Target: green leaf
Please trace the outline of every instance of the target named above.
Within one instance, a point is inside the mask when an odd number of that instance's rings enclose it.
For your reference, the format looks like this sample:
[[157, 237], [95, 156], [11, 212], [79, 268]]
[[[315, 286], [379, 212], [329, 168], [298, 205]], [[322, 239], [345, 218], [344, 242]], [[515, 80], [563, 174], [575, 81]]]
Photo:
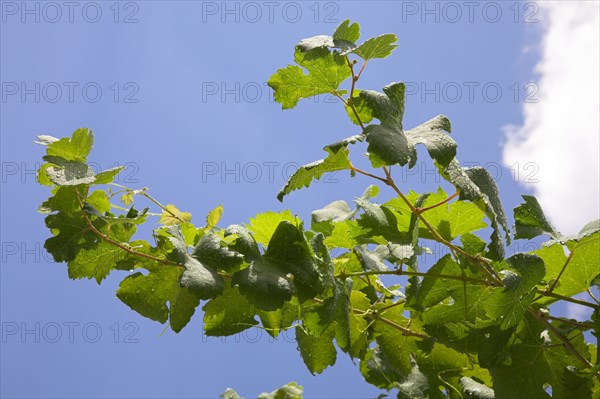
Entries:
[[380, 271], [389, 271], [389, 267], [382, 262], [389, 254], [389, 252], [385, 246], [381, 245], [377, 246], [374, 251], [369, 251], [367, 245], [362, 245], [354, 248], [354, 252], [365, 270]]
[[441, 275], [462, 276], [462, 271], [459, 265], [454, 261], [450, 255], [445, 255], [429, 269], [421, 284], [417, 299], [417, 303], [426, 308], [432, 307], [438, 304], [452, 294], [457, 286], [462, 286], [462, 282], [454, 280], [439, 278], [436, 275]]
[[[485, 216], [484, 212], [475, 203], [464, 201], [456, 201], [451, 203], [447, 203], [428, 210], [422, 214], [425, 218], [436, 230], [444, 239], [450, 241], [464, 234], [487, 227], [486, 223], [483, 220]], [[422, 206], [424, 208], [436, 205], [447, 199], [448, 195], [439, 187], [436, 193], [430, 194], [424, 202]], [[424, 238], [432, 238], [428, 229], [422, 227], [419, 232], [419, 235]]]
[[313, 375], [322, 373], [327, 367], [335, 364], [337, 353], [332, 341], [335, 336], [335, 328], [331, 327], [318, 337], [312, 335], [308, 335], [301, 327], [296, 327], [296, 338], [301, 356], [306, 366]]
[[297, 48], [304, 52], [306, 52], [316, 48], [323, 47], [335, 47], [334, 41], [333, 37], [326, 35], [319, 35], [313, 37], [307, 38], [302, 40], [298, 43]]
[[296, 48], [304, 52], [307, 52], [316, 48], [326, 48], [328, 47], [341, 49], [340, 54], [344, 55], [350, 52], [356, 48], [356, 45], [352, 42], [345, 40], [339, 39], [326, 35], [319, 35], [313, 37], [301, 40]]
[[211, 300], [204, 305], [204, 329], [207, 336], [229, 336], [241, 332], [258, 324], [254, 317], [254, 308], [243, 295], [240, 294], [237, 287], [229, 287], [224, 290], [223, 294]]
[[[424, 144], [433, 160], [443, 166], [447, 166], [456, 155], [457, 144], [448, 134], [451, 130], [450, 122], [446, 116], [439, 115], [416, 127], [405, 132], [409, 145], [415, 148], [417, 144]], [[416, 162], [416, 151], [410, 166], [412, 167]]]
[[45, 163], [47, 164], [42, 164], [38, 170], [36, 176], [38, 183], [42, 185], [51, 187], [53, 184], [48, 175], [47, 170], [53, 165]]
[[[123, 225], [128, 228], [134, 225], [138, 225], [143, 224], [146, 220], [148, 215], [147, 212], [149, 208], [146, 208], [139, 212], [133, 207], [131, 207], [126, 215], [121, 214], [117, 218], [108, 213], [107, 214], [112, 216], [105, 216], [101, 214], [98, 217], [110, 225]], [[90, 202], [90, 198], [89, 197], [87, 203], [91, 208]], [[106, 204], [109, 208], [108, 198], [106, 198], [107, 202]], [[98, 207], [94, 205], [94, 209], [98, 209]], [[97, 191], [103, 193], [103, 191]]]
[[335, 224], [332, 232], [325, 240], [326, 245], [329, 247], [333, 247], [351, 249], [355, 247], [358, 243], [358, 238], [365, 233], [356, 220], [346, 220], [346, 221]]
[[336, 39], [343, 40], [351, 42], [356, 42], [360, 37], [360, 27], [358, 23], [350, 23], [350, 19], [346, 19], [338, 26], [334, 34], [333, 33], [333, 38]]
[[[590, 236], [584, 238], [577, 242], [573, 241], [569, 242], [570, 246], [570, 261], [565, 253], [562, 245], [558, 243], [552, 245], [548, 247], [543, 247], [533, 253], [540, 257], [544, 262], [547, 270], [545, 278], [550, 286], [554, 285], [554, 281], [561, 275], [552, 292], [563, 296], [570, 297], [586, 290], [600, 274], [600, 269], [597, 264], [600, 264], [600, 233], [598, 232]], [[537, 302], [546, 305], [556, 301], [556, 298], [544, 297]]]
[[[111, 205], [108, 196], [104, 190], [96, 190], [89, 194], [85, 201], [84, 206], [90, 206], [94, 208], [98, 212], [103, 215], [111, 210]], [[126, 241], [128, 239], [121, 239]], [[109, 219], [115, 219], [114, 217]]]
[[257, 243], [247, 228], [241, 225], [229, 225], [224, 232], [224, 237], [229, 237], [233, 235], [237, 236], [234, 242], [229, 246], [235, 251], [242, 254], [247, 263], [260, 257], [260, 251]]
[[361, 361], [360, 366], [360, 371], [367, 382], [383, 389], [391, 389], [395, 384], [397, 382], [401, 380], [403, 376], [387, 357], [385, 352], [378, 347], [369, 350]]
[[522, 195], [525, 202], [514, 209], [515, 227], [515, 239], [519, 239], [523, 238], [530, 239], [538, 236], [544, 234], [548, 235], [554, 238], [558, 238], [560, 235], [549, 222], [544, 214], [538, 201], [534, 196], [526, 195]]
[[264, 213], [258, 214], [253, 218], [251, 218], [247, 229], [252, 233], [255, 240], [260, 244], [267, 245], [276, 229], [281, 221], [287, 221], [295, 223], [299, 223], [299, 219], [293, 215], [289, 210], [283, 210], [285, 211], [277, 212], [269, 211]]
[[[506, 240], [510, 245], [510, 233], [506, 216], [501, 202], [498, 188], [493, 178], [485, 168], [478, 167], [464, 169], [466, 174], [481, 193], [483, 199], [486, 204], [486, 213], [490, 219], [495, 233], [492, 237], [492, 241], [488, 255], [494, 259], [501, 257], [504, 253], [502, 241], [500, 237], [500, 226], [504, 231]], [[492, 217], [495, 213], [495, 218]]]
[[[501, 363], [490, 369], [493, 379], [493, 387], [497, 398], [503, 398], [508, 397], [518, 399], [543, 398], [551, 398], [544, 390], [546, 383], [552, 387], [552, 398], [590, 398], [592, 383], [591, 378], [576, 378], [576, 374], [580, 367], [580, 360], [564, 348], [560, 340], [547, 330], [545, 324], [537, 321], [527, 313], [526, 320], [509, 350], [510, 362], [506, 364]], [[582, 356], [589, 359], [589, 351], [583, 339], [583, 334], [575, 330], [565, 336]]]
[[393, 34], [385, 34], [380, 36], [369, 39], [356, 48], [353, 52], [364, 59], [369, 60], [375, 58], [387, 58], [397, 46], [397, 37]]
[[189, 288], [198, 294], [203, 299], [214, 298], [222, 293], [224, 284], [222, 278], [213, 270], [205, 266], [195, 259], [190, 257], [185, 263], [186, 271], [181, 275], [180, 284], [184, 287]]
[[289, 302], [284, 303], [283, 307], [272, 311], [267, 311], [259, 309], [255, 309], [267, 333], [273, 337], [277, 337], [281, 331], [289, 329], [300, 316], [300, 307], [294, 298]]
[[237, 252], [229, 250], [222, 242], [220, 237], [213, 233], [207, 233], [199, 241], [192, 254], [192, 256], [203, 264], [215, 269], [221, 269], [229, 272], [238, 268], [244, 260], [243, 255]]
[[180, 284], [184, 287], [188, 288], [194, 292], [202, 299], [208, 299], [213, 298], [221, 294], [224, 288], [224, 280], [211, 268], [206, 266], [196, 259], [189, 255], [185, 241], [179, 226], [176, 225], [169, 228], [169, 233], [173, 236], [169, 238], [175, 248], [175, 253], [180, 263], [185, 266], [185, 270], [181, 276], [180, 280]]
[[41, 213], [50, 213], [54, 211], [59, 211], [67, 213], [80, 211], [80, 207], [77, 192], [82, 199], [85, 195], [85, 191], [83, 187], [63, 186], [65, 187], [57, 187], [52, 191], [54, 195], [41, 204], [38, 210]]
[[485, 212], [491, 223], [493, 230], [487, 256], [494, 260], [498, 260], [504, 258], [504, 243], [500, 231], [500, 227], [504, 229], [506, 239], [510, 244], [510, 234], [497, 187], [492, 177], [487, 170], [481, 167], [465, 168], [461, 168], [457, 160], [453, 159], [446, 168], [440, 167], [440, 172], [444, 178], [454, 185], [460, 192], [459, 199], [475, 202], [482, 199], [485, 206]]
[[192, 217], [191, 213], [185, 212], [181, 212], [178, 208], [171, 204], [165, 206], [159, 220], [159, 223], [165, 226], [171, 226], [185, 222], [190, 222]]
[[396, 82], [388, 85], [383, 88], [383, 93], [370, 90], [366, 90], [360, 91], [359, 96], [361, 101], [357, 104], [359, 108], [363, 107], [368, 109], [368, 111], [363, 111], [363, 114], [371, 115], [381, 121], [381, 124], [402, 132], [402, 123], [405, 105], [405, 84], [400, 82]]
[[169, 323], [173, 331], [177, 333], [181, 331], [189, 322], [195, 311], [195, 308], [199, 305], [201, 297], [198, 293], [191, 289], [183, 287], [179, 284], [173, 286], [173, 292], [169, 301], [170, 306], [169, 313]]
[[171, 328], [178, 333], [190, 320], [200, 302], [200, 297], [191, 290], [180, 286], [179, 281], [182, 271], [179, 267], [163, 265], [158, 266], [154, 265], [150, 266], [151, 272], [146, 275], [138, 272], [125, 278], [121, 283], [117, 292], [117, 297], [132, 309], [146, 317], [164, 324], [169, 316]]
[[225, 392], [222, 393], [219, 397], [223, 399], [244, 399], [244, 398], [239, 396], [233, 389], [229, 388], [227, 388]]
[[[488, 296], [484, 302], [487, 306], [486, 308], [490, 318], [501, 320], [500, 327], [504, 330], [517, 325], [520, 322], [528, 308], [535, 298], [537, 291], [536, 286], [546, 274], [546, 270], [542, 259], [535, 255], [518, 253], [505, 260], [511, 268], [499, 272], [504, 275], [503, 282], [505, 287], [502, 291], [496, 290]], [[516, 270], [518, 275], [511, 271]]]
[[[421, 343], [420, 348], [421, 350], [414, 354], [416, 362], [420, 372], [426, 377], [427, 383], [423, 382], [420, 387], [426, 398], [437, 399], [447, 399], [446, 392], [452, 392], [451, 397], [461, 397], [454, 394], [463, 390], [460, 384], [460, 379], [461, 375], [467, 375], [476, 377], [483, 380], [491, 385], [491, 379], [487, 370], [482, 369], [465, 354], [449, 347], [438, 342], [428, 342], [426, 341]], [[415, 372], [415, 362], [413, 362], [413, 370], [411, 373]], [[441, 387], [443, 387], [445, 392], [442, 392]]]
[[[80, 128], [73, 133], [71, 138], [63, 138], [55, 141], [44, 139], [41, 140], [46, 147], [47, 156], [54, 156], [62, 158], [67, 161], [71, 161], [85, 163], [93, 145], [93, 136], [92, 131], [86, 128]], [[42, 136], [38, 136], [39, 139]]]
[[270, 393], [263, 393], [258, 396], [258, 399], [302, 399], [302, 395], [303, 391], [301, 386], [294, 382], [291, 382], [286, 385]]
[[[412, 365], [410, 359], [410, 354], [417, 351], [416, 341], [415, 337], [404, 335], [402, 331], [376, 319], [373, 324], [373, 330], [378, 344], [380, 348], [387, 356], [393, 366], [397, 368], [401, 375], [406, 376], [412, 371]], [[402, 305], [388, 309], [382, 316], [403, 327], [407, 327], [409, 321], [402, 313], [404, 309]], [[409, 328], [414, 331], [420, 331], [419, 321], [413, 320]], [[380, 305], [381, 307], [391, 305], [390, 301], [386, 301]]]
[[[300, 66], [290, 66], [280, 69], [270, 77], [268, 84], [274, 91], [274, 99], [281, 104], [283, 109], [294, 108], [300, 99], [311, 97], [315, 95], [329, 93], [336, 91], [342, 82], [351, 76], [351, 71], [343, 56], [324, 47], [317, 47], [305, 52], [298, 47], [295, 52], [295, 61]], [[308, 73], [304, 72], [303, 67]]]
[[61, 186], [74, 186], [82, 184], [90, 184], [94, 182], [95, 178], [93, 170], [85, 163], [77, 161], [71, 161], [55, 156], [45, 156], [43, 159], [52, 164], [45, 169], [45, 171], [48, 177], [54, 184]]
[[328, 150], [329, 155], [325, 158], [300, 167], [290, 178], [284, 187], [279, 192], [277, 196], [279, 201], [283, 201], [284, 196], [295, 190], [305, 187], [309, 187], [313, 180], [318, 180], [326, 173], [349, 169], [351, 165], [348, 158], [349, 152], [348, 148], [343, 148], [335, 152]]
[[349, 144], [354, 144], [358, 141], [363, 142], [365, 137], [361, 133], [360, 135], [356, 135], [348, 137], [342, 140], [332, 144], [327, 145], [322, 149], [329, 153], [337, 153], [340, 149], [348, 147]]
[[167, 267], [157, 270], [147, 275], [138, 272], [125, 278], [121, 283], [117, 292], [117, 297], [131, 308], [139, 313], [143, 316], [162, 323], [166, 322], [168, 318], [169, 310], [166, 303], [171, 297], [174, 279], [178, 279], [180, 272], [174, 267]]
[[74, 259], [81, 250], [91, 248], [97, 243], [99, 239], [89, 228], [82, 215], [77, 213], [73, 213], [59, 212], [60, 213], [50, 215], [45, 218], [46, 226], [53, 231], [54, 236], [45, 241], [44, 247], [52, 256], [56, 262], [66, 262]]
[[495, 288], [472, 281], [462, 281], [455, 279], [438, 278], [439, 275], [447, 275], [459, 277], [482, 278], [464, 271], [449, 255], [445, 255], [428, 271], [422, 282], [417, 298], [417, 303], [425, 308], [422, 319], [426, 326], [438, 326], [445, 330], [445, 334], [459, 334], [461, 339], [468, 329], [483, 322], [489, 322], [487, 298], [495, 291], [502, 290], [502, 288]]
[[337, 200], [327, 205], [323, 208], [316, 210], [312, 212], [312, 223], [318, 223], [326, 221], [340, 222], [351, 218], [354, 214], [356, 212], [351, 209], [346, 201], [341, 200]]
[[[68, 270], [69, 278], [74, 279], [87, 278], [89, 279], [94, 278], [98, 284], [115, 268], [117, 263], [125, 258], [127, 253], [121, 248], [105, 241], [101, 241], [93, 248], [80, 250], [75, 258], [68, 263]], [[111, 227], [109, 236], [113, 240], [128, 246], [128, 242], [135, 231], [135, 227], [118, 224]]]
[[406, 232], [401, 231], [397, 228], [402, 224], [398, 218], [398, 214], [386, 206], [372, 203], [362, 198], [356, 198], [355, 203], [364, 210], [358, 221], [358, 225], [368, 232], [368, 237], [381, 236], [390, 241], [396, 243], [406, 243], [409, 239]]
[[362, 93], [363, 91], [359, 89], [355, 89], [353, 93], [351, 98], [348, 98], [344, 106], [348, 116], [353, 123], [357, 125], [370, 123], [374, 117], [372, 108], [370, 104]]
[[95, 278], [98, 284], [112, 271], [116, 263], [124, 258], [125, 252], [121, 249], [105, 242], [101, 242], [93, 249], [80, 251], [75, 259], [70, 261], [68, 267], [69, 278], [73, 279], [88, 278], [88, 279]]
[[211, 229], [215, 227], [217, 225], [221, 218], [223, 211], [223, 207], [224, 206], [220, 205], [215, 208], [209, 212], [206, 218], [206, 227], [207, 229]]
[[94, 184], [108, 184], [113, 182], [114, 181], [114, 177], [120, 173], [125, 167], [124, 166], [120, 166], [118, 167], [110, 168], [95, 175], [95, 179], [93, 183]]
[[131, 191], [127, 191], [127, 192], [122, 195], [121, 194], [120, 201], [126, 206], [127, 206], [131, 205], [134, 201], [133, 196], [134, 198], [134, 193]]
[[412, 163], [414, 158], [412, 149], [409, 146], [406, 136], [402, 131], [382, 125], [372, 124], [366, 127], [364, 131], [366, 135], [366, 139], [369, 144], [368, 149], [370, 159], [373, 167], [376, 168], [398, 164], [401, 166]]
[[303, 328], [307, 334], [315, 337], [319, 337], [332, 327], [338, 338], [338, 346], [347, 350], [350, 344], [349, 307], [349, 296], [347, 291], [343, 282], [337, 281], [336, 280], [332, 295], [320, 303], [312, 304], [304, 307], [302, 311]]
[[[349, 338], [350, 338], [348, 354], [349, 353], [351, 357], [357, 357], [362, 358], [369, 346], [369, 339], [367, 335], [368, 322], [363, 315], [353, 312], [349, 312], [348, 316]], [[350, 302], [352, 310], [360, 310], [365, 311], [370, 308], [370, 302], [367, 296], [363, 292], [352, 290], [350, 296]]]
[[470, 233], [463, 233], [460, 238], [463, 248], [466, 252], [474, 256], [478, 254], [482, 254], [484, 252], [486, 244], [482, 239], [475, 235]]
[[412, 368], [409, 375], [400, 382], [397, 386], [399, 391], [398, 395], [398, 399], [427, 399], [431, 397], [425, 393], [430, 390], [430, 386], [427, 377], [421, 372], [418, 365], [412, 356], [410, 358], [412, 364]]
[[[331, 221], [336, 223], [345, 221], [353, 217], [356, 213], [358, 209], [352, 210], [346, 201], [338, 200], [330, 203], [323, 208], [312, 212], [312, 217], [311, 224], [326, 222], [327, 221]], [[375, 185], [371, 185], [366, 188], [361, 196], [362, 199], [367, 200], [377, 196], [379, 192], [379, 187]]]
[[363, 192], [361, 196], [361, 198], [367, 200], [378, 196], [380, 190], [378, 186], [376, 185], [369, 185]]
[[328, 291], [334, 288], [335, 279], [334, 276], [334, 267], [329, 250], [326, 245], [324, 235], [320, 233], [316, 233], [310, 240], [310, 244], [313, 254], [313, 259], [320, 277], [323, 287], [323, 291]]
[[320, 278], [320, 274], [307, 241], [301, 229], [291, 223], [283, 220], [278, 226], [271, 239], [263, 258], [273, 263], [278, 265], [280, 269], [293, 275], [293, 280], [300, 300], [302, 301], [321, 293], [324, 287]]
[[353, 249], [365, 270], [382, 271], [388, 271], [389, 267], [382, 262], [386, 260], [393, 263], [401, 264], [413, 256], [414, 251], [411, 245], [404, 245], [389, 243], [385, 245], [377, 245], [373, 251], [369, 251], [367, 245], [358, 246]]

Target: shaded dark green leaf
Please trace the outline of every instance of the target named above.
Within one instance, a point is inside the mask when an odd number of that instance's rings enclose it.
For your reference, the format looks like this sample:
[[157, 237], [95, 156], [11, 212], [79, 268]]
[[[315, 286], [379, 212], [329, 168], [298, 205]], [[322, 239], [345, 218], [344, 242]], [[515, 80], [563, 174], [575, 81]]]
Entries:
[[[439, 115], [416, 127], [405, 132], [406, 137], [410, 146], [414, 147], [418, 144], [423, 144], [427, 149], [430, 156], [442, 166], [447, 166], [456, 155], [457, 144], [448, 134], [451, 130], [450, 122], [446, 116]], [[415, 151], [410, 167], [414, 166], [416, 162], [416, 153]]]
[[221, 269], [226, 271], [230, 271], [234, 270], [240, 266], [244, 260], [244, 256], [240, 253], [230, 250], [222, 242], [220, 237], [213, 233], [203, 235], [194, 249], [192, 256], [204, 264], [214, 269]]

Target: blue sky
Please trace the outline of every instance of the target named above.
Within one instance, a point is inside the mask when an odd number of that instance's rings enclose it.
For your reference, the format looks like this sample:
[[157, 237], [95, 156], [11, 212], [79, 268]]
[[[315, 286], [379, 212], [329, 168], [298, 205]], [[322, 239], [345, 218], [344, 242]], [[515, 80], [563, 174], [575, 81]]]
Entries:
[[[322, 146], [359, 132], [347, 119], [341, 105], [328, 97], [302, 101], [295, 110], [282, 112], [265, 83], [271, 74], [293, 61], [293, 47], [301, 38], [330, 33], [346, 17], [361, 24], [363, 39], [383, 33], [396, 33], [400, 45], [390, 58], [369, 63], [358, 87], [376, 90], [393, 81], [406, 81], [409, 88], [404, 124], [409, 128], [442, 113], [450, 118], [461, 162], [485, 166], [495, 175], [509, 214], [522, 195], [565, 183], [544, 173], [545, 158], [529, 157], [516, 139], [505, 147], [507, 126], [530, 138], [540, 129], [531, 119], [558, 109], [572, 116], [571, 110], [544, 107], [549, 96], [540, 82], [560, 88], [550, 74], [556, 70], [556, 48], [568, 48], [579, 41], [552, 44], [551, 23], [561, 11], [559, 2], [534, 3], [486, 2], [472, 8], [458, 2], [337, 1], [333, 2], [201, 2], [197, 1], [74, 2], [72, 8], [59, 3], [1, 1], [0, 45], [2, 94], [0, 127], [2, 168], [1, 203], [2, 260], [0, 277], [2, 336], [0, 361], [1, 397], [144, 397], [213, 398], [230, 386], [249, 397], [294, 380], [304, 386], [308, 398], [326, 397], [353, 398], [375, 397], [378, 391], [366, 384], [351, 361], [339, 353], [337, 364], [315, 378], [306, 370], [292, 339], [272, 342], [258, 330], [225, 340], [203, 337], [200, 310], [180, 335], [169, 331], [160, 336], [164, 326], [138, 316], [113, 295], [122, 276], [115, 272], [100, 287], [93, 281], [69, 281], [64, 264], [54, 264], [41, 248], [49, 233], [36, 209], [49, 193], [36, 183], [33, 172], [43, 153], [33, 142], [37, 134], [64, 136], [83, 126], [94, 130], [96, 142], [91, 158], [95, 167], [127, 166], [119, 182], [135, 188], [148, 186], [155, 197], [191, 213], [198, 224], [215, 205], [224, 204], [223, 225], [244, 222], [257, 213], [271, 209], [288, 209], [308, 220], [311, 211], [339, 198], [350, 201], [372, 182], [340, 173], [288, 197], [282, 205], [274, 197], [294, 167], [323, 157]], [[426, 161], [411, 174], [397, 172], [403, 189], [432, 190], [438, 185]], [[581, 121], [585, 159], [597, 159], [597, 118], [587, 124]], [[592, 161], [590, 199], [581, 213], [590, 220], [598, 210], [598, 197]], [[540, 152], [568, 157], [581, 149], [557, 146]], [[595, 101], [597, 81], [585, 81], [582, 91]], [[591, 72], [598, 71], [591, 43], [585, 43]], [[592, 10], [591, 33], [597, 32], [597, 8]], [[530, 250], [517, 242], [510, 250]], [[546, 60], [552, 61], [551, 68], [538, 68]], [[352, 156], [362, 165], [360, 150]], [[391, 195], [382, 189], [383, 199]]]

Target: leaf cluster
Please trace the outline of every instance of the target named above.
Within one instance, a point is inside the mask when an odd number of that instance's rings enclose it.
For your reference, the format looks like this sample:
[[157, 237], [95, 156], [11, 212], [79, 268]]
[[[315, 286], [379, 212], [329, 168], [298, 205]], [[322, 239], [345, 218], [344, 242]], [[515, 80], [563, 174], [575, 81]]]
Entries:
[[[219, 228], [223, 207], [212, 209], [200, 224], [193, 224], [192, 213], [180, 211], [174, 204], [163, 205], [142, 189], [124, 187], [113, 182], [120, 168], [95, 173], [87, 163], [94, 137], [90, 129], [78, 129], [68, 138], [38, 137], [47, 150], [37, 176], [41, 184], [51, 187], [51, 197], [39, 207], [52, 234], [44, 246], [57, 262], [66, 262], [70, 279], [95, 279], [99, 284], [111, 273], [125, 273], [116, 294], [121, 301], [142, 316], [166, 324], [179, 333], [202, 305], [205, 334], [225, 337], [252, 328], [262, 328], [275, 338], [284, 330], [294, 329], [300, 355], [311, 373], [318, 374], [336, 362], [338, 356], [350, 356], [367, 382], [403, 398], [599, 398], [600, 376], [597, 345], [585, 341], [585, 331], [600, 337], [600, 303], [590, 292], [600, 282], [600, 222], [588, 223], [577, 236], [564, 237], [549, 223], [536, 199], [528, 195], [514, 211], [514, 237], [511, 232], [494, 179], [482, 168], [464, 168], [457, 159], [457, 143], [450, 137], [451, 122], [441, 114], [411, 129], [404, 129], [405, 84], [391, 83], [378, 92], [356, 86], [369, 61], [389, 56], [396, 46], [396, 35], [386, 34], [361, 42], [359, 25], [345, 20], [331, 36], [316, 36], [301, 41], [294, 49], [294, 64], [278, 70], [268, 81], [283, 109], [295, 108], [302, 99], [329, 93], [341, 98], [346, 114], [357, 129], [354, 135], [324, 147], [327, 157], [299, 168], [278, 194], [279, 201], [332, 171], [347, 170], [351, 176], [364, 176], [376, 182], [350, 203], [341, 198], [313, 212], [309, 227], [289, 211], [260, 213], [246, 223]], [[417, 145], [423, 145], [442, 177], [455, 187], [455, 193], [447, 194], [442, 188], [430, 193], [403, 192], [394, 181], [391, 168], [412, 168], [417, 162]], [[550, 315], [549, 306], [560, 301], [593, 309], [591, 320], [574, 320]], [[546, 235], [550, 238], [539, 250], [505, 256], [510, 239], [534, 239]], [[374, 171], [358, 170], [351, 161], [351, 150], [363, 145]], [[292, 383], [260, 398], [301, 398], [302, 388]], [[159, 220], [151, 241], [136, 238], [137, 228], [155, 217]], [[381, 187], [394, 195], [388, 201], [376, 202]], [[433, 245], [445, 247], [448, 253], [432, 253]], [[590, 301], [573, 297], [589, 291]], [[240, 398], [231, 389], [222, 398]]]

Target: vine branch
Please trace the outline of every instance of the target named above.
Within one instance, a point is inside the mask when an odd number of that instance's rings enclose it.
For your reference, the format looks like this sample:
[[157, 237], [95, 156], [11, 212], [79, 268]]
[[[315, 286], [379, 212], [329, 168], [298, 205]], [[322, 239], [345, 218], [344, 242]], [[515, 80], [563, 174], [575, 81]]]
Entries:
[[600, 309], [600, 305], [595, 304], [585, 301], [577, 299], [550, 292], [548, 292], [545, 290], [538, 290], [538, 292], [541, 296], [545, 296], [554, 298], [577, 304], [584, 306], [590, 307], [594, 309]]
[[352, 272], [347, 273], [343, 272], [336, 274], [334, 277], [342, 279], [348, 277], [354, 277], [374, 275], [396, 275], [400, 276], [404, 275], [409, 276], [418, 276], [425, 277], [427, 276], [436, 278], [456, 280], [466, 282], [470, 282], [483, 285], [490, 285], [490, 281], [481, 279], [473, 278], [465, 276], [449, 275], [440, 274], [428, 272], [421, 272], [407, 271], [400, 269], [395, 270], [381, 271], [374, 271]]
[[138, 252], [114, 240], [107, 235], [99, 231], [93, 224], [84, 210], [84, 204], [82, 199], [78, 191], [74, 190], [77, 196], [78, 202], [80, 206], [82, 214], [84, 218], [89, 229], [101, 239], [106, 242], [121, 249], [122, 250], [132, 255], [155, 261], [164, 264], [168, 265], [182, 267], [186, 267], [178, 263], [174, 262], [167, 259], [155, 257], [154, 256]]
[[575, 251], [574, 248], [569, 254], [557, 277], [552, 284], [548, 290], [548, 293], [552, 293], [557, 284], [559, 280], [562, 276], [567, 267], [571, 260]]
[[489, 261], [479, 256], [475, 256], [468, 253], [461, 248], [442, 238], [436, 230], [402, 192], [395, 183], [391, 176], [391, 175], [387, 168], [384, 168], [386, 175], [385, 183], [393, 189], [397, 194], [406, 204], [409, 208], [420, 220], [427, 228], [434, 239], [435, 240], [446, 246], [452, 251], [460, 254], [465, 257], [470, 259], [483, 266], [482, 270], [491, 277], [490, 283], [493, 285], [498, 286], [503, 286], [502, 280], [492, 266]]
[[443, 205], [447, 203], [458, 196], [460, 192], [457, 188], [457, 191], [452, 195], [440, 202], [436, 204], [432, 205], [428, 207], [416, 208], [417, 213], [423, 213], [427, 211]]
[[129, 192], [133, 192], [133, 193], [141, 195], [151, 201], [165, 212], [169, 213], [173, 217], [183, 223], [187, 222], [184, 220], [177, 214], [172, 211], [166, 206], [161, 203], [146, 192], [147, 188], [143, 188], [138, 190], [135, 190], [119, 184], [115, 183], [111, 183], [109, 184], [123, 189]]

